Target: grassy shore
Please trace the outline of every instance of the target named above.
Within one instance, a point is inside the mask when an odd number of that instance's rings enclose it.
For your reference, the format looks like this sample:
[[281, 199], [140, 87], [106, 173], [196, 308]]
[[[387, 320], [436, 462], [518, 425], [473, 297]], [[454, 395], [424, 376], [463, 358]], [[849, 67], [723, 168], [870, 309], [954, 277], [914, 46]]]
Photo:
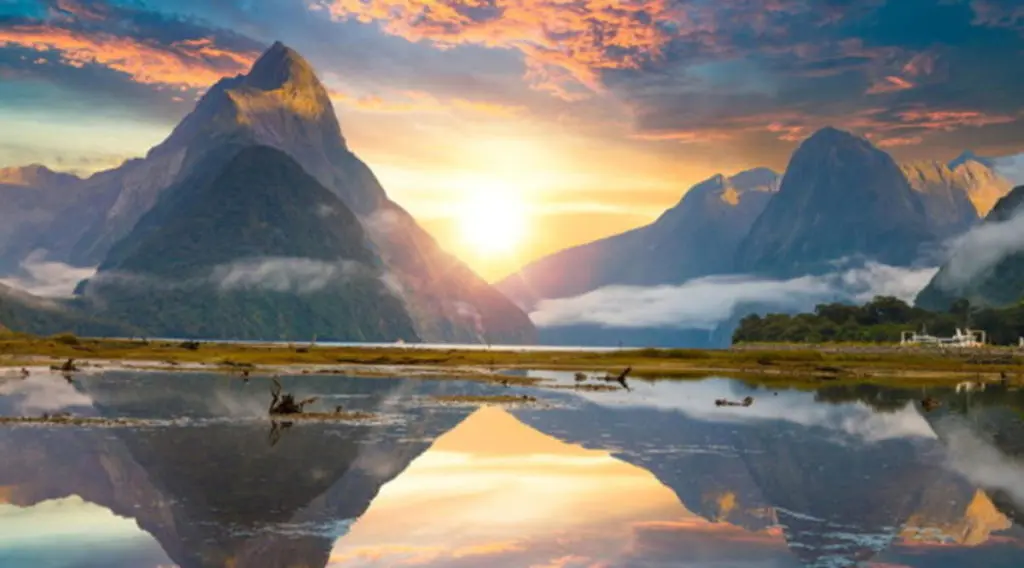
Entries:
[[[601, 372], [632, 366], [632, 376], [640, 378], [700, 378], [714, 373], [738, 378], [755, 378], [762, 382], [792, 382], [848, 379], [863, 382], [910, 384], [929, 384], [969, 379], [996, 379], [1004, 377], [1015, 382], [1024, 377], [1024, 356], [1010, 349], [946, 350], [861, 345], [816, 347], [775, 345], [746, 345], [741, 348], [718, 350], [684, 349], [644, 349], [603, 352], [569, 351], [532, 351], [447, 349], [324, 347], [306, 344], [284, 345], [264, 345], [128, 340], [90, 339], [64, 335], [45, 338], [9, 335], [0, 339], [0, 365], [17, 367], [56, 363], [67, 359], [173, 370], [196, 370], [270, 372], [281, 365], [317, 373], [330, 372], [359, 376], [392, 375], [398, 367], [428, 378], [473, 378], [496, 381], [495, 373], [503, 370], [532, 369]], [[512, 382], [532, 382], [518, 377], [501, 377]]]

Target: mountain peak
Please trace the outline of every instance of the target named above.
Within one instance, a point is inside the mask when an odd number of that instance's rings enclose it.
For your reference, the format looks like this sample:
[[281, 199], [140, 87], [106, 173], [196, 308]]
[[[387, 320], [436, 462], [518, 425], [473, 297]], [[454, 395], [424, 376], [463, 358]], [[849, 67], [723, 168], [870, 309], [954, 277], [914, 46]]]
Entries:
[[832, 269], [829, 263], [840, 258], [856, 256], [871, 258], [889, 264], [909, 265], [917, 256], [920, 246], [935, 239], [925, 217], [923, 204], [892, 157], [874, 146], [869, 140], [832, 127], [825, 127], [804, 140], [792, 155], [779, 188], [738, 249], [737, 267], [742, 270], [779, 276], [787, 276]]
[[989, 168], [993, 167], [993, 160], [979, 156], [973, 151], [968, 149], [963, 151], [958, 157], [949, 162], [949, 167], [955, 170], [960, 166], [972, 162], [979, 163]]
[[62, 182], [78, 180], [79, 178], [71, 174], [56, 172], [41, 164], [36, 163], [28, 165], [0, 168], [0, 184], [7, 185], [34, 187], [54, 186]]
[[319, 81], [316, 77], [311, 65], [297, 52], [278, 40], [257, 59], [252, 68], [245, 78], [245, 85], [265, 91], [280, 89], [287, 84], [314, 85], [319, 85]]
[[819, 144], [834, 145], [846, 142], [869, 144], [866, 140], [850, 132], [830, 126], [825, 126], [815, 132], [800, 145], [812, 144], [816, 145]]
[[740, 172], [730, 177], [729, 182], [738, 189], [748, 191], [765, 191], [774, 192], [778, 189], [779, 174], [770, 168], [764, 167], [758, 167]]

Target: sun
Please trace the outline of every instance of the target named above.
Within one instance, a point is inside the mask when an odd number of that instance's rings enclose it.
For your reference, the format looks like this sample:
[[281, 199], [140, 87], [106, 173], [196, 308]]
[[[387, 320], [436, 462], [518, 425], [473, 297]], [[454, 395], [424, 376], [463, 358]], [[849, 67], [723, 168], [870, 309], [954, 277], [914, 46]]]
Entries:
[[461, 205], [458, 219], [460, 226], [462, 239], [468, 247], [473, 249], [482, 255], [506, 255], [515, 251], [523, 241], [526, 231], [526, 217], [525, 208], [521, 200], [512, 192], [493, 190], [482, 190], [474, 192], [465, 199]]

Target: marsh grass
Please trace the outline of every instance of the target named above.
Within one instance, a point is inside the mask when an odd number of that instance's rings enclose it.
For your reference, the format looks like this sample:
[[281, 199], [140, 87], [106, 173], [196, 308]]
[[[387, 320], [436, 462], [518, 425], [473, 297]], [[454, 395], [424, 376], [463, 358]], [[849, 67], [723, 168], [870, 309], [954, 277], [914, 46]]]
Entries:
[[908, 349], [893, 347], [830, 346], [825, 348], [756, 345], [724, 350], [686, 349], [641, 349], [606, 352], [567, 352], [495, 350], [423, 350], [412, 348], [372, 348], [309, 346], [299, 350], [293, 346], [102, 339], [59, 336], [46, 338], [11, 335], [0, 338], [0, 365], [24, 365], [33, 358], [67, 359], [159, 363], [172, 370], [186, 364], [206, 364], [210, 370], [232, 372], [281, 365], [296, 365], [322, 373], [345, 366], [337, 374], [356, 375], [401, 373], [402, 366], [415, 371], [410, 377], [500, 381], [518, 384], [536, 383], [536, 379], [496, 374], [503, 370], [537, 369], [605, 372], [632, 366], [632, 377], [688, 379], [719, 373], [739, 378], [754, 377], [764, 381], [818, 380], [822, 377], [841, 380], [934, 381], [969, 378], [992, 378], [1004, 373], [1016, 379], [1024, 372], [1024, 358], [1013, 349], [956, 350]]
[[516, 395], [436, 395], [431, 398], [439, 402], [457, 404], [519, 404], [536, 402], [537, 398], [526, 395], [514, 396]]

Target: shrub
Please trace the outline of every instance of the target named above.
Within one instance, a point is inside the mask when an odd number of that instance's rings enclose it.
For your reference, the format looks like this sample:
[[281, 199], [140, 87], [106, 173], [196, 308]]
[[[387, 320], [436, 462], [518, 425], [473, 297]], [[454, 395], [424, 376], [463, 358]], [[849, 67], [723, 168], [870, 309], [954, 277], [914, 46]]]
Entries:
[[72, 346], [80, 345], [80, 341], [78, 337], [71, 333], [64, 333], [53, 336], [51, 339], [60, 344]]

